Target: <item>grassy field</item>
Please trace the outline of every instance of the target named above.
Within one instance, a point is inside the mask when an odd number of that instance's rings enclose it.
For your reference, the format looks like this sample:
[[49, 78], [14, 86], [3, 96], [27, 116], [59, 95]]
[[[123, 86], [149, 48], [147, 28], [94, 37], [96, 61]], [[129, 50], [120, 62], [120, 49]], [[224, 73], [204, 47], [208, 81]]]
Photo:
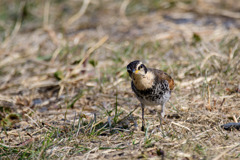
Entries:
[[[17, 1], [9, 0], [0, 0], [0, 7], [0, 159], [152, 159], [201, 160], [240, 159], [240, 131], [236, 129], [224, 130], [221, 125], [232, 122], [240, 122], [240, 48], [239, 44], [240, 34], [240, 4], [233, 0], [224, 1], [220, 0], [118, 0], [85, 0], [81, 1], [71, 0], [32, 1], [28, 0]], [[141, 60], [149, 67], [163, 70], [168, 73], [174, 78], [176, 85], [171, 98], [166, 107], [167, 116], [161, 132], [157, 129], [159, 125], [158, 109], [147, 107], [145, 112], [147, 128], [145, 132], [141, 132], [141, 111], [138, 101], [131, 90], [130, 81], [126, 69], [126, 64], [137, 59]]]

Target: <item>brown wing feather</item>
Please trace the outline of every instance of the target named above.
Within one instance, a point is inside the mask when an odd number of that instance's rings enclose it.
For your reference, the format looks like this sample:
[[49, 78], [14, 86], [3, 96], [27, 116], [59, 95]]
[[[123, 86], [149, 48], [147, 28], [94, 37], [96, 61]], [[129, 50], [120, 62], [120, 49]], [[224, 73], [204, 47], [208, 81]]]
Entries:
[[156, 80], [158, 81], [163, 80], [167, 80], [168, 81], [170, 90], [173, 90], [174, 86], [174, 81], [171, 76], [161, 70], [160, 70], [149, 68], [149, 70], [153, 72], [156, 76]]

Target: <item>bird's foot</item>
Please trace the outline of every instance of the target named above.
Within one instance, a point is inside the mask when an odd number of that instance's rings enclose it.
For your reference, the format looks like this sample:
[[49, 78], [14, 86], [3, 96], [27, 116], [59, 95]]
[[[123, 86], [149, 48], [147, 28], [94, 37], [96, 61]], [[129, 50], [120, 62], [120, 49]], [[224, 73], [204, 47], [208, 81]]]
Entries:
[[168, 123], [167, 115], [166, 115], [162, 117], [161, 115], [160, 119], [160, 125], [164, 125]]

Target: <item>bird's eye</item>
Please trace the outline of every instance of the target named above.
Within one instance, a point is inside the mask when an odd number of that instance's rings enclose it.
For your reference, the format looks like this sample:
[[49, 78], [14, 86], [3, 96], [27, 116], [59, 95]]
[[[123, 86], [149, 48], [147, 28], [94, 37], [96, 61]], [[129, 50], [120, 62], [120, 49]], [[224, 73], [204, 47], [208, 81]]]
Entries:
[[143, 69], [143, 65], [140, 65], [138, 68], [139, 71], [142, 67]]

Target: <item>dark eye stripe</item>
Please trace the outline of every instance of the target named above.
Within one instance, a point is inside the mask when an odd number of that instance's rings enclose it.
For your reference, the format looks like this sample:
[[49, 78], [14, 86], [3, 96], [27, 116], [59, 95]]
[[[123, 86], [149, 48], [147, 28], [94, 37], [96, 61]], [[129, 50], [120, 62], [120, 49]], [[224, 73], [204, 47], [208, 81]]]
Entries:
[[141, 64], [138, 68], [139, 71], [142, 67], [143, 69], [143, 65]]

